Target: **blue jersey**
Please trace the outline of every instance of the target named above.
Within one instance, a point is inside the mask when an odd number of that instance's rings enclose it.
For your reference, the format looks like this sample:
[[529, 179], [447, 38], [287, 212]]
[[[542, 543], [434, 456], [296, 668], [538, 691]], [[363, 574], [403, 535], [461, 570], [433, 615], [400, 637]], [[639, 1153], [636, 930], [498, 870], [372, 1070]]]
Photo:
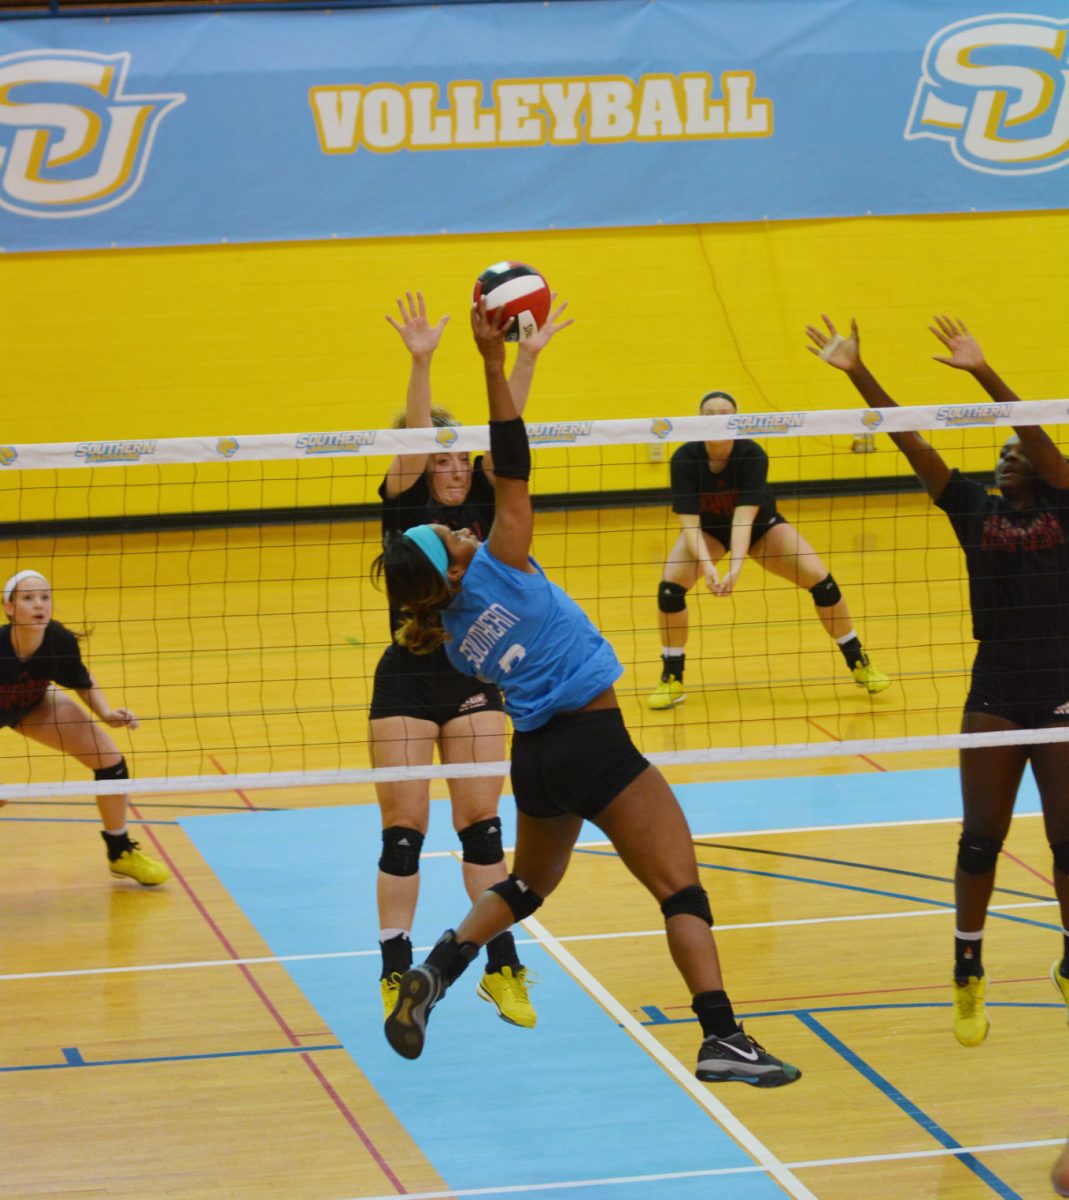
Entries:
[[503, 564], [483, 545], [478, 549], [464, 575], [460, 592], [442, 612], [442, 624], [452, 639], [445, 644], [448, 656], [455, 668], [498, 685], [504, 693], [504, 705], [517, 730], [526, 731], [539, 728], [560, 712], [579, 710], [616, 681], [624, 671], [611, 646], [578, 605], [559, 587], [549, 580], [533, 558], [534, 574]]

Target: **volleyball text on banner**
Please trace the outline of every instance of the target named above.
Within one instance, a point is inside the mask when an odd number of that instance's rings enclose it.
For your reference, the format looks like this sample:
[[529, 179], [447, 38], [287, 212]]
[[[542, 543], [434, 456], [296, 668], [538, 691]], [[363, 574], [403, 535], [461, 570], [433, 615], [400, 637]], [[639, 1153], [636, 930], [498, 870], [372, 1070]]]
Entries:
[[829, 6], [821, 0], [592, 0], [574, 4], [496, 6], [492, 22], [481, 5], [304, 12], [248, 12], [0, 22], [0, 247], [8, 251], [701, 223], [899, 213], [1039, 210], [1063, 208], [1069, 157], [1069, 21], [1062, 0], [1032, 0], [1012, 15], [986, 13], [970, 0], [898, 0], [890, 25], [884, 0]]

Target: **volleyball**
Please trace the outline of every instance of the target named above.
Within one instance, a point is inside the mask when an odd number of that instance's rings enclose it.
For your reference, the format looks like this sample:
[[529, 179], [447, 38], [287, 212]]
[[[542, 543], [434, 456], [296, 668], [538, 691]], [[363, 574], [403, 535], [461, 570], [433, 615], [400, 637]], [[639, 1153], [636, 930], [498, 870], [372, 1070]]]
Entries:
[[539, 272], [527, 264], [511, 261], [502, 261], [491, 265], [479, 275], [473, 294], [473, 301], [484, 296], [488, 312], [504, 307], [506, 315], [514, 318], [514, 322], [506, 336], [507, 341], [523, 341], [532, 336], [546, 321], [550, 313], [551, 297], [549, 286]]

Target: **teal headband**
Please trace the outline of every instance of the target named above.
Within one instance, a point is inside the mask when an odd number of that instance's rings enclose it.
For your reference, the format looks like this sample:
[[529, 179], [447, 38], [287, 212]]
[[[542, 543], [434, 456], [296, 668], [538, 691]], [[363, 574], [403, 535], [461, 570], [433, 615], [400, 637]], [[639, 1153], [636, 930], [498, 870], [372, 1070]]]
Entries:
[[411, 539], [446, 582], [449, 563], [449, 558], [444, 543], [430, 524], [422, 524], [404, 531], [404, 536]]

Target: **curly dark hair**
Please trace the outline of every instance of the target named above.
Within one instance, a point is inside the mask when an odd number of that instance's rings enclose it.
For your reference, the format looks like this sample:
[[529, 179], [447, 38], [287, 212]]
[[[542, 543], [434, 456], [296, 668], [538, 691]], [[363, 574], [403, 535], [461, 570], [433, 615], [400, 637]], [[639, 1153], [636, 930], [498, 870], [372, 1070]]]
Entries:
[[450, 640], [440, 621], [440, 610], [450, 603], [455, 592], [413, 540], [399, 533], [388, 540], [382, 552], [374, 560], [371, 567], [372, 581], [380, 587], [384, 583], [391, 606], [401, 610], [405, 619], [394, 635], [396, 642], [413, 653], [421, 655], [429, 654]]

